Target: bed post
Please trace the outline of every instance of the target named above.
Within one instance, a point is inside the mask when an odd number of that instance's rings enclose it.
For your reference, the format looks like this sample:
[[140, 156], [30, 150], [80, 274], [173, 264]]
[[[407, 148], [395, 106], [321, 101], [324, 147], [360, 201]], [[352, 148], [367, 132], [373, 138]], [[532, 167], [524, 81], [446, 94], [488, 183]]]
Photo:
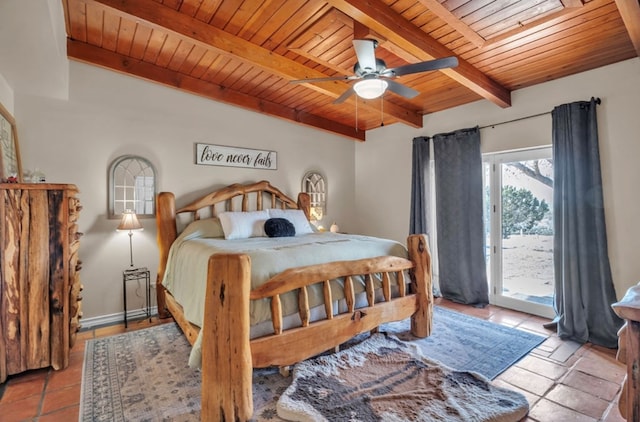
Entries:
[[298, 195], [297, 200], [298, 209], [299, 209], [303, 210], [308, 220], [310, 220], [310, 198], [309, 194], [304, 192], [300, 192]]
[[416, 297], [418, 304], [416, 312], [411, 316], [411, 331], [414, 336], [423, 338], [431, 335], [433, 314], [433, 298], [431, 272], [431, 258], [427, 238], [425, 234], [415, 234], [408, 237], [407, 244], [409, 255], [409, 259], [413, 262], [415, 266], [411, 271], [412, 283], [415, 289]]
[[177, 236], [175, 201], [175, 197], [173, 193], [167, 192], [162, 192], [157, 195], [156, 202], [157, 243], [159, 250], [159, 265], [157, 273], [156, 286], [157, 306], [159, 318], [166, 318], [170, 316], [166, 308], [165, 291], [162, 282], [167, 263], [170, 248]]
[[249, 300], [251, 287], [250, 282], [250, 259], [248, 255], [240, 254], [214, 254], [209, 259], [208, 268], [209, 280], [205, 297], [204, 323], [202, 329], [202, 354], [202, 405], [201, 421], [248, 421], [253, 414], [252, 388], [252, 374], [253, 368], [250, 346], [250, 333]]

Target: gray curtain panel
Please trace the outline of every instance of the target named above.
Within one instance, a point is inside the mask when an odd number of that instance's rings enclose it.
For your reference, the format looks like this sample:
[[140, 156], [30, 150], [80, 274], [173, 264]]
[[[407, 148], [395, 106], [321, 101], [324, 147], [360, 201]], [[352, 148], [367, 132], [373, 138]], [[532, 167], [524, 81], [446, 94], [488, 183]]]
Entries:
[[410, 234], [427, 234], [431, 240], [428, 226], [429, 210], [430, 186], [430, 174], [429, 170], [430, 154], [430, 143], [428, 137], [417, 137], [413, 139], [412, 150], [412, 173], [411, 196], [410, 227]]
[[552, 112], [554, 176], [554, 232], [555, 309], [558, 334], [560, 338], [567, 338], [582, 342], [589, 342], [611, 348], [617, 347], [617, 332], [623, 323], [612, 310], [611, 305], [616, 299], [609, 262], [601, 179], [596, 111], [597, 100], [592, 98], [590, 102], [583, 101], [557, 106]]
[[436, 216], [440, 281], [440, 289], [443, 297], [460, 303], [484, 306], [488, 303], [488, 289], [484, 251], [482, 165], [479, 127], [469, 129], [463, 129], [451, 133], [435, 135], [432, 139], [434, 144], [435, 178], [436, 199], [437, 203]]

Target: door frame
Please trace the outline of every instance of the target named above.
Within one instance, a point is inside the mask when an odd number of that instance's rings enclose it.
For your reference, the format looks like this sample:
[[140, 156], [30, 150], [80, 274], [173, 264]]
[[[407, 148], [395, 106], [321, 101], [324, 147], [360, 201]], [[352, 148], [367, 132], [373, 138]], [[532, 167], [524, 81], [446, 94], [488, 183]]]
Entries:
[[489, 303], [495, 305], [548, 318], [555, 318], [555, 313], [553, 307], [533, 302], [513, 298], [502, 295], [503, 287], [502, 248], [502, 200], [501, 196], [502, 178], [501, 171], [498, 171], [501, 164], [507, 162], [534, 160], [542, 158], [552, 158], [551, 146], [545, 146], [531, 149], [483, 154], [483, 163], [488, 164], [490, 168], [488, 181], [484, 180], [484, 187], [489, 183], [490, 215], [490, 225], [488, 249], [490, 255], [487, 267], [487, 275], [489, 286]]

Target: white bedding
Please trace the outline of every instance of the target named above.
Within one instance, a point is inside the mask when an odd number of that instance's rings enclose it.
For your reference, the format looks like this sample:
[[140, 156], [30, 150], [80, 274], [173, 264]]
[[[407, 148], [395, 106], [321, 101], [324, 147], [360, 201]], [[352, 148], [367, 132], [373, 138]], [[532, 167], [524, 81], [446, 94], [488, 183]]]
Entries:
[[[176, 240], [170, 250], [163, 284], [183, 307], [185, 316], [191, 322], [199, 326], [203, 325], [204, 303], [204, 293], [206, 288], [208, 259], [213, 253], [228, 252], [245, 253], [250, 256], [252, 265], [251, 276], [252, 289], [258, 286], [273, 276], [289, 268], [335, 261], [359, 259], [388, 255], [407, 257], [407, 250], [402, 244], [390, 240], [358, 235], [349, 235], [325, 232], [278, 238], [258, 237], [243, 239], [226, 240], [219, 237], [203, 237], [208, 234], [200, 230], [190, 230], [186, 229]], [[252, 326], [270, 319], [270, 308], [268, 300], [254, 301], [250, 304], [250, 318]], [[283, 314], [287, 315], [297, 313], [297, 297], [294, 293], [282, 296]], [[322, 292], [319, 286], [309, 291], [310, 308], [322, 303]], [[199, 338], [189, 361], [192, 366], [199, 366], [200, 357], [199, 352]], [[364, 286], [355, 279], [354, 290], [356, 294], [364, 290]], [[342, 289], [334, 289], [334, 300], [342, 299]], [[342, 283], [340, 279], [331, 283]]]

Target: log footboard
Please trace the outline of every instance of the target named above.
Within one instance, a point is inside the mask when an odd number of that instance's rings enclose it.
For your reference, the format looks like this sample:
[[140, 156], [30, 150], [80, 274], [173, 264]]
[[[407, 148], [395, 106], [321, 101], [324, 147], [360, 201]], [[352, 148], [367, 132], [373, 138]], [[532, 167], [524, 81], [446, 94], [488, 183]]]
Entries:
[[[425, 235], [409, 236], [410, 260], [390, 256], [351, 261], [343, 261], [292, 269], [283, 272], [256, 289], [250, 290], [250, 258], [241, 254], [213, 255], [209, 260], [209, 283], [206, 294], [202, 357], [202, 421], [237, 420], [248, 420], [253, 412], [252, 389], [252, 371], [254, 367], [287, 366], [334, 348], [360, 333], [373, 330], [383, 323], [412, 317], [412, 333], [418, 337], [427, 337], [431, 332], [433, 308], [431, 291], [430, 258]], [[273, 334], [250, 340], [249, 306], [250, 300], [271, 298]], [[280, 295], [297, 290], [302, 327], [283, 330]], [[320, 283], [324, 290], [326, 318], [312, 322], [308, 321], [309, 307], [306, 290], [314, 283]], [[344, 313], [335, 313], [328, 280], [344, 278], [344, 294], [348, 310]], [[353, 275], [364, 275], [368, 306], [355, 310], [352, 279]], [[376, 303], [373, 289], [373, 274], [382, 274], [383, 301]], [[395, 273], [400, 297], [391, 298], [390, 273]], [[411, 280], [409, 292], [405, 293], [404, 270], [410, 270]]]
[[202, 349], [202, 376], [201, 421], [246, 421], [251, 418], [253, 411], [252, 388], [252, 364], [250, 344], [249, 297], [250, 283], [236, 281], [250, 279], [250, 261], [247, 255], [213, 255], [209, 261], [209, 284], [205, 298], [205, 324], [203, 328]]

